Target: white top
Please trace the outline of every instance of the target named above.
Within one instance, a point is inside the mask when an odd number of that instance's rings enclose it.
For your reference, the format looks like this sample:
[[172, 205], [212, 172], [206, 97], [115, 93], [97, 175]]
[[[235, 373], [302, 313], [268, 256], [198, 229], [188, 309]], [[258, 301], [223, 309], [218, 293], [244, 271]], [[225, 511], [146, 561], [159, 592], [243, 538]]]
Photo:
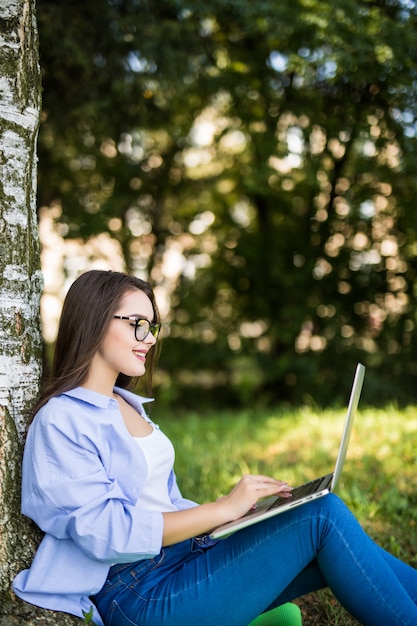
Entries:
[[144, 437], [133, 437], [144, 454], [148, 471], [145, 482], [137, 503], [137, 507], [161, 512], [176, 511], [178, 510], [172, 502], [169, 493], [169, 477], [172, 470], [175, 458], [175, 454], [173, 446], [169, 439], [157, 428], [153, 428], [152, 433]]

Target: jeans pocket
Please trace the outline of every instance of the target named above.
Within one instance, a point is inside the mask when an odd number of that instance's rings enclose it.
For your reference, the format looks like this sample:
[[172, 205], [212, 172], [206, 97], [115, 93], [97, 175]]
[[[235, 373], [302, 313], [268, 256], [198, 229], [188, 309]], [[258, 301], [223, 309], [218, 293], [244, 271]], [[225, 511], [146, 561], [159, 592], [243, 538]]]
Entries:
[[107, 626], [141, 626], [141, 624], [136, 621], [134, 622], [132, 621], [124, 614], [116, 600], [113, 600], [107, 617], [104, 621]]
[[[157, 556], [128, 564], [123, 569], [119, 569], [116, 574], [117, 579], [119, 580], [129, 587], [148, 576], [152, 572], [162, 566], [165, 560], [165, 551], [163, 549]], [[110, 575], [110, 580], [113, 580]]]

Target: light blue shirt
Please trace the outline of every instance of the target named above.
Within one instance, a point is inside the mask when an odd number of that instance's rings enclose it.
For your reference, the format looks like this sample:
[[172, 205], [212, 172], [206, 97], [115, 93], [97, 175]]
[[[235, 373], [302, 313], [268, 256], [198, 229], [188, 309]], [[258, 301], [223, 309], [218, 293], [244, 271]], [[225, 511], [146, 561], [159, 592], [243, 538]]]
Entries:
[[[80, 387], [50, 400], [37, 414], [29, 429], [23, 460], [22, 501], [22, 512], [35, 521], [45, 534], [30, 568], [19, 573], [12, 584], [17, 597], [39, 606], [80, 616], [93, 606], [89, 596], [98, 592], [104, 584], [111, 564], [137, 561], [158, 555], [162, 546], [163, 524], [163, 512], [140, 509], [136, 504], [147, 474], [147, 467], [143, 453], [126, 428], [117, 403], [114, 399]], [[182, 497], [172, 469], [169, 479], [169, 492], [171, 500], [179, 511], [197, 505]], [[122, 396], [150, 422], [142, 405], [149, 400], [117, 387], [116, 392]], [[93, 618], [96, 624], [102, 626], [102, 620], [95, 609]]]

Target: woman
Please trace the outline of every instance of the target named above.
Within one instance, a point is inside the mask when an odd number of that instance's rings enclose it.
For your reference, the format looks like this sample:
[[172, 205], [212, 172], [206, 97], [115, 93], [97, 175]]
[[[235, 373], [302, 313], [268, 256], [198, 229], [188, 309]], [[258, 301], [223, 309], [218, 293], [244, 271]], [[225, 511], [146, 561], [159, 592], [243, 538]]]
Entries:
[[129, 392], [127, 386], [145, 376], [149, 393], [160, 321], [152, 290], [147, 283], [121, 273], [91, 270], [76, 280], [69, 291], [64, 304], [57, 340], [52, 380], [36, 406], [26, 442], [23, 466], [22, 509], [45, 533], [30, 569], [19, 573], [14, 582], [16, 595], [36, 605], [81, 616], [93, 609], [94, 623], [107, 626], [148, 625], [191, 626], [198, 620], [199, 626], [245, 626], [261, 612], [327, 584], [345, 607], [364, 625], [404, 626], [417, 624], [417, 571], [380, 549], [365, 533], [337, 496], [329, 495], [238, 532], [216, 543], [206, 537], [211, 528], [238, 518], [255, 505], [259, 498], [273, 494], [288, 495], [292, 492], [286, 483], [266, 476], [244, 476], [229, 494], [215, 502], [199, 505], [182, 497], [173, 472], [174, 452], [170, 442], [147, 416], [143, 406], [149, 400]]

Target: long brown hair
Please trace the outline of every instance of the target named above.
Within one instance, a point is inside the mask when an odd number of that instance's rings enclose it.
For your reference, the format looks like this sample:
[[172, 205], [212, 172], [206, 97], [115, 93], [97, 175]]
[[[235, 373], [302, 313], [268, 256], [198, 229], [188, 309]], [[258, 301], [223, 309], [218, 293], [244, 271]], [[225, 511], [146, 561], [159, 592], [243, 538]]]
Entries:
[[[91, 362], [101, 344], [122, 297], [129, 291], [138, 289], [144, 292], [150, 299], [153, 307], [154, 315], [152, 322], [161, 322], [153, 291], [150, 284], [136, 277], [119, 272], [91, 270], [78, 277], [68, 291], [63, 305], [55, 347], [51, 378], [42, 392], [32, 412], [32, 416], [53, 397], [81, 385], [86, 379]], [[156, 357], [156, 344], [151, 347], [147, 359], [146, 373], [144, 377], [145, 392], [151, 394], [152, 378]], [[115, 384], [124, 388], [132, 387], [137, 379], [120, 374]]]

